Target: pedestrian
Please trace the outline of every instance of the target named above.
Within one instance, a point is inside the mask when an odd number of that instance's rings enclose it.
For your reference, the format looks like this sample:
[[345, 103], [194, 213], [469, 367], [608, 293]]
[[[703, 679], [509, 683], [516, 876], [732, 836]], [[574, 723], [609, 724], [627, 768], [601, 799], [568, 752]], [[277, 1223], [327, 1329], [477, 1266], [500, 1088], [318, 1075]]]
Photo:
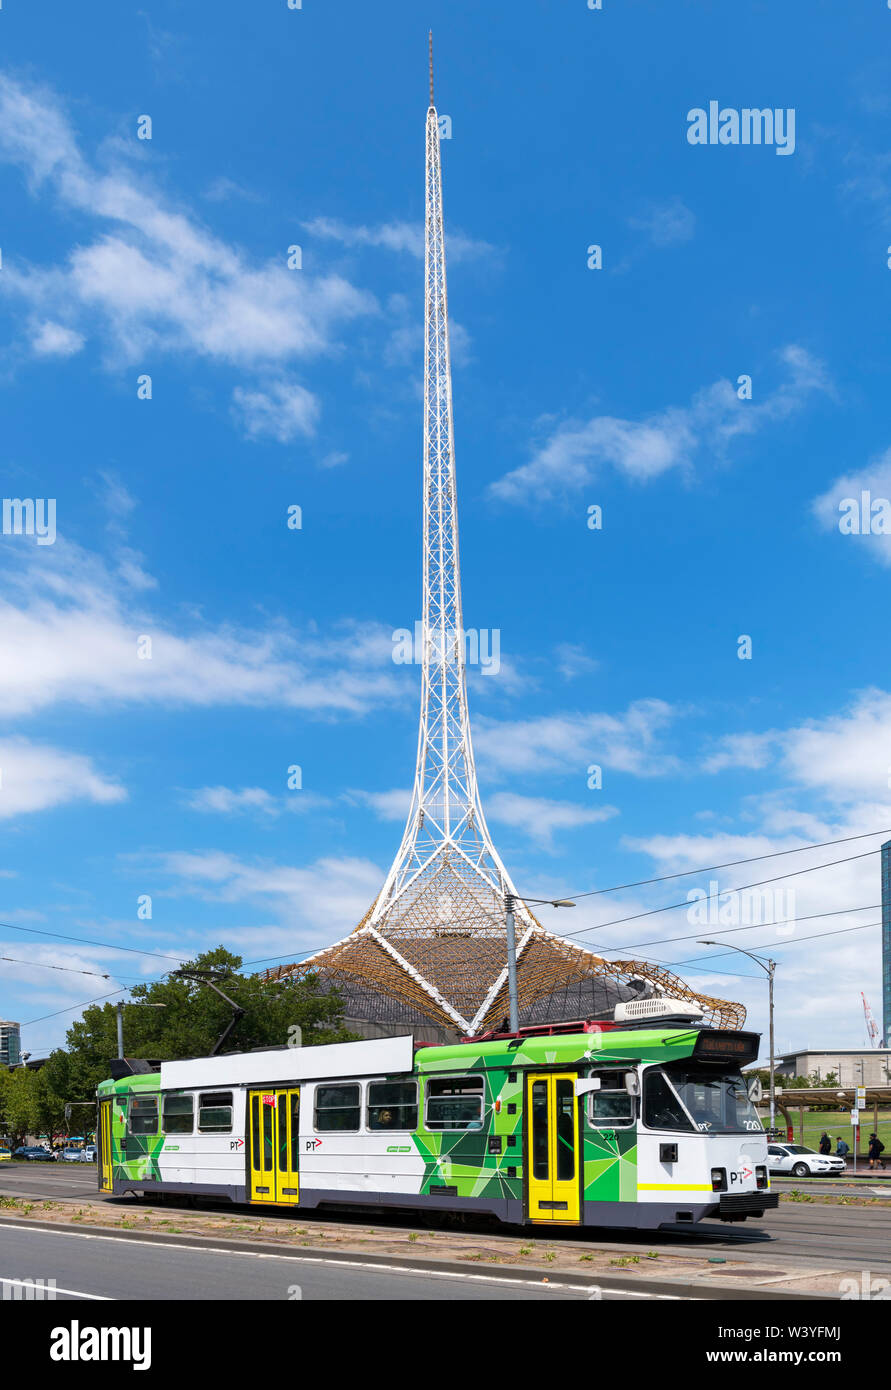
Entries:
[[836, 1155], [846, 1161], [847, 1155], [849, 1151], [849, 1147], [847, 1143], [840, 1135], [837, 1139]]
[[822, 1155], [831, 1155], [831, 1141], [827, 1133], [823, 1131], [820, 1137], [819, 1146], [819, 1153]]
[[871, 1133], [869, 1140], [868, 1152], [869, 1164], [869, 1168], [873, 1170], [878, 1163], [883, 1170], [886, 1164], [881, 1156], [884, 1150], [884, 1146], [875, 1133]]

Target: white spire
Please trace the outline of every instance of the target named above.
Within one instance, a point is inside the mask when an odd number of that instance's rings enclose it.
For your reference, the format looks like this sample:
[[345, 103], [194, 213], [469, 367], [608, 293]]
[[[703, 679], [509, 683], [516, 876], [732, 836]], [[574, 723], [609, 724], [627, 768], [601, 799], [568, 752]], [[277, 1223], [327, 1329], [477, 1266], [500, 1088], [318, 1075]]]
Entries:
[[[504, 936], [504, 895], [516, 892], [491, 840], [480, 801], [470, 733], [466, 680], [466, 651], [461, 594], [439, 125], [433, 94], [431, 34], [431, 100], [426, 123], [425, 342], [423, 465], [423, 590], [421, 710], [417, 760], [412, 800], [402, 843], [368, 924], [392, 928], [401, 917], [407, 930], [418, 927], [417, 914], [408, 910], [435, 879], [438, 892], [433, 930], [452, 936], [464, 924], [477, 934], [488, 926], [493, 935]], [[471, 1027], [478, 1012], [504, 981], [496, 970], [473, 1017], [461, 1020]], [[520, 907], [521, 926], [532, 927], [532, 921]]]

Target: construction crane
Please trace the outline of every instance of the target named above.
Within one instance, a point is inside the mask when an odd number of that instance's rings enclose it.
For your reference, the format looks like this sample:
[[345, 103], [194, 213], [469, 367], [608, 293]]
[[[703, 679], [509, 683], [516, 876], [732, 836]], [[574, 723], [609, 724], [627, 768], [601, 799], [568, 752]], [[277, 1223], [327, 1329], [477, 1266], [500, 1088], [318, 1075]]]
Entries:
[[861, 997], [863, 1004], [863, 1008], [869, 1042], [869, 1046], [874, 1049], [881, 1047], [881, 1036], [870, 1006], [864, 994], [861, 990]]

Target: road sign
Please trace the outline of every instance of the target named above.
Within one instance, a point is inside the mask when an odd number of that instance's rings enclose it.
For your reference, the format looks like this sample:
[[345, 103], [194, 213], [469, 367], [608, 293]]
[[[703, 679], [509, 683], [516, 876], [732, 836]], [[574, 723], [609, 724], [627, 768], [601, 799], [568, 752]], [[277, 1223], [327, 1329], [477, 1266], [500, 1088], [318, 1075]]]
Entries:
[[857, 1109], [862, 1109], [866, 1107], [866, 1092], [865, 1087], [857, 1087], [856, 1100]]
[[860, 1122], [860, 1110], [855, 1108], [851, 1110], [850, 1114], [851, 1124], [856, 1127]]

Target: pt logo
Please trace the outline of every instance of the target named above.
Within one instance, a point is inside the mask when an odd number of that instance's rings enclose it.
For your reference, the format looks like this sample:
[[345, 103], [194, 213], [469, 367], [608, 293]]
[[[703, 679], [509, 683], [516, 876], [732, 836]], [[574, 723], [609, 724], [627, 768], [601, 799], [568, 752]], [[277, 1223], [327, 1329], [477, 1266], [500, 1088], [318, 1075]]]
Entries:
[[729, 1174], [731, 1184], [738, 1183], [742, 1183], [753, 1176], [753, 1169], [748, 1166], [744, 1166], [738, 1171], [731, 1171]]
[[230, 1140], [230, 1151], [237, 1151], [243, 1149], [245, 1143], [244, 1139]]
[[322, 1140], [315, 1138], [314, 1139], [310, 1139], [305, 1142], [305, 1151], [310, 1152], [316, 1150], [322, 1146]]

